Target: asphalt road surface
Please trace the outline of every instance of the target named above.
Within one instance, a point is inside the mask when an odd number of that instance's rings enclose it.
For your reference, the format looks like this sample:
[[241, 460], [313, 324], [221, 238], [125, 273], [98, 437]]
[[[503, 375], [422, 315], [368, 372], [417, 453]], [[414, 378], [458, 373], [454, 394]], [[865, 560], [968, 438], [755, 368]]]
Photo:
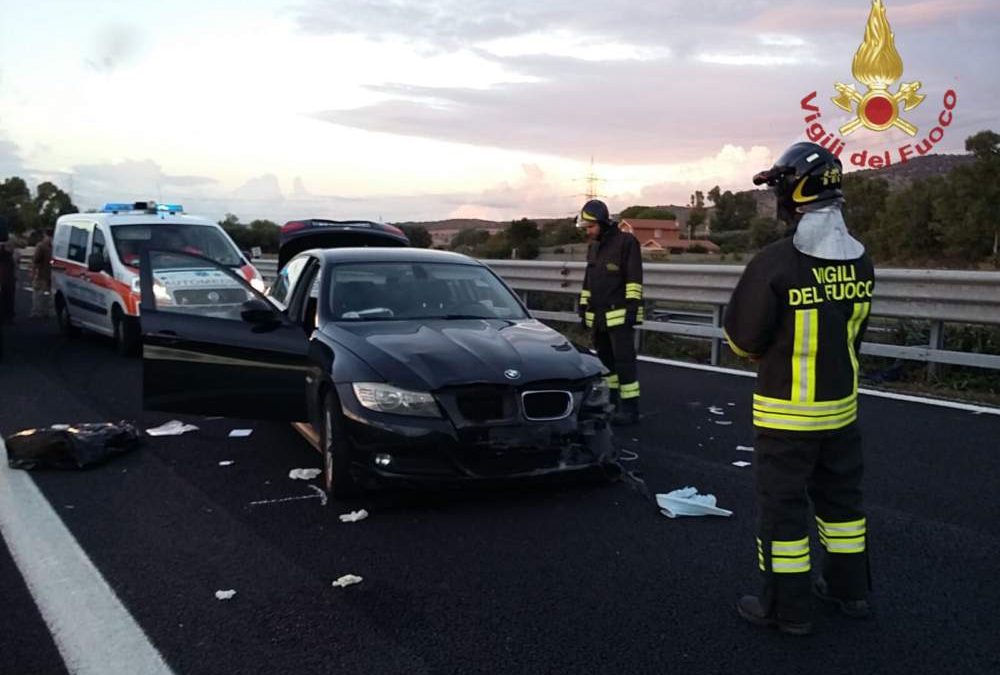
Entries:
[[[87, 471], [28, 473], [1, 468], [6, 477], [36, 487], [139, 630], [173, 673], [844, 673], [1000, 673], [1000, 498], [1000, 415], [864, 396], [861, 421], [867, 444], [866, 487], [876, 616], [854, 621], [817, 606], [817, 635], [796, 639], [746, 625], [733, 610], [740, 594], [757, 591], [752, 470], [731, 465], [754, 456], [736, 447], [754, 445], [748, 411], [752, 378], [646, 363], [641, 368], [644, 420], [620, 438], [628, 468], [654, 493], [692, 485], [735, 513], [731, 518], [668, 519], [661, 515], [634, 479], [611, 484], [582, 480], [435, 492], [392, 490], [325, 506], [310, 482], [289, 479], [290, 469], [319, 467], [319, 455], [288, 425], [247, 420], [183, 418], [201, 429], [179, 437], [146, 438], [139, 450]], [[176, 417], [141, 411], [141, 362], [116, 356], [108, 340], [93, 336], [64, 340], [50, 323], [19, 318], [6, 332], [7, 358], [0, 365], [0, 434], [52, 423], [131, 419], [146, 429]], [[110, 667], [79, 665], [121, 639], [121, 626], [78, 609], [72, 617], [44, 616], [35, 598], [49, 583], [21, 572], [10, 545], [0, 548], [0, 674], [68, 672], [116, 672]], [[95, 584], [63, 580], [55, 599], [67, 599]], [[337, 515], [363, 508], [371, 515], [358, 523], [341, 523]], [[364, 580], [340, 589], [331, 582], [349, 573]], [[253, 428], [249, 438], [228, 438], [233, 428]], [[71, 653], [72, 632], [88, 635]], [[20, 563], [44, 571], [47, 559]], [[231, 600], [216, 599], [219, 590], [236, 590]]]

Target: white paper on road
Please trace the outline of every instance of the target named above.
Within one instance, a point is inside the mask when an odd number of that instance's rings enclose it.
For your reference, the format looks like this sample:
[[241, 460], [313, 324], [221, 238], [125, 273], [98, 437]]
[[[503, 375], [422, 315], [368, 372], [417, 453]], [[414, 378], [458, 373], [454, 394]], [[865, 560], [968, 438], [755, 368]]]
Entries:
[[342, 587], [340, 588], [359, 583], [364, 579], [359, 576], [351, 574], [346, 574], [331, 583], [333, 587]]
[[229, 590], [219, 590], [215, 592], [215, 597], [220, 600], [228, 600], [235, 596], [236, 591], [231, 589]]
[[230, 460], [219, 461], [219, 466], [229, 466], [234, 464], [234, 461]]
[[661, 510], [662, 514], [670, 518], [675, 518], [679, 516], [695, 516], [714, 515], [727, 517], [732, 515], [732, 511], [720, 508], [716, 504], [716, 498], [713, 494], [701, 495], [695, 487], [688, 486], [665, 494], [656, 494], [656, 501]]
[[737, 451], [752, 452], [754, 451], [754, 448], [751, 446], [737, 445], [736, 448]]
[[363, 520], [369, 516], [368, 512], [364, 509], [353, 511], [349, 513], [339, 515], [339, 519], [341, 522], [348, 523], [357, 522]]
[[240, 438], [247, 437], [251, 435], [254, 429], [234, 429], [229, 432], [229, 437], [234, 438]]
[[312, 468], [304, 469], [300, 468], [298, 469], [294, 469], [289, 472], [289, 478], [299, 480], [312, 480], [321, 474], [321, 469]]
[[199, 429], [197, 426], [185, 423], [179, 420], [173, 420], [154, 428], [147, 429], [146, 433], [151, 436], [171, 436], [180, 435], [189, 431], [195, 431]]
[[752, 466], [750, 462], [739, 460], [741, 461], [736, 461], [732, 462], [732, 465], [738, 467], [743, 468], [748, 466]]
[[712, 406], [708, 409], [711, 414], [718, 415], [720, 416], [725, 414], [724, 410], [720, 408], [715, 406]]

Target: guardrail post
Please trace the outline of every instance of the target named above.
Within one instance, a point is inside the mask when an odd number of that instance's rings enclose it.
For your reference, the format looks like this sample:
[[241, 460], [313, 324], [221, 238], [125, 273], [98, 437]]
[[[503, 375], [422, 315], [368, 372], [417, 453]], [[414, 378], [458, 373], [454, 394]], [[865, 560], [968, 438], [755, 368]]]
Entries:
[[[932, 350], [939, 350], [943, 348], [944, 342], [944, 321], [931, 321], [930, 327], [929, 348]], [[934, 378], [937, 373], [937, 364], [929, 360], [927, 367], [927, 375], [929, 379]]]
[[[712, 338], [711, 345], [711, 365], [718, 366], [720, 362], [721, 354], [721, 339], [717, 338]], [[712, 309], [712, 318], [713, 326], [717, 328], [722, 328], [723, 306], [715, 305]]]

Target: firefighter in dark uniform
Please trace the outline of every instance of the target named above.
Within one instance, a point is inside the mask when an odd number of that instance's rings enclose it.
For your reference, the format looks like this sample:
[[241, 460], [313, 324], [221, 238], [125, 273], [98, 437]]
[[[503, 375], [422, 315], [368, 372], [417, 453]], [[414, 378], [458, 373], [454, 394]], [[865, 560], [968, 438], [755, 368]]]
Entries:
[[[737, 354], [758, 361], [759, 367], [753, 402], [753, 422], [755, 429], [755, 488], [758, 512], [757, 560], [764, 579], [761, 596], [744, 596], [737, 604], [738, 614], [753, 624], [773, 627], [792, 635], [812, 632], [810, 591], [851, 617], [867, 617], [870, 580], [867, 553], [867, 523], [862, 501], [862, 447], [857, 421], [859, 350], [868, 319], [874, 281], [873, 265], [863, 245], [849, 234], [842, 216], [841, 161], [825, 149], [813, 143], [795, 143], [770, 168], [754, 177], [754, 184], [771, 186], [777, 198], [779, 218], [790, 226], [789, 235], [765, 248], [748, 263], [727, 307], [724, 326], [727, 341]], [[819, 576], [812, 583], [808, 517], [810, 499], [814, 507], [819, 540], [825, 551]]]
[[618, 408], [611, 423], [618, 426], [638, 424], [640, 387], [639, 388], [633, 327], [643, 322], [644, 314], [642, 299], [642, 265], [640, 244], [632, 234], [621, 231], [611, 218], [607, 207], [601, 200], [592, 199], [584, 205], [577, 219], [577, 227], [586, 229], [590, 242], [582, 291], [579, 300], [579, 314], [585, 327], [593, 330], [593, 342], [599, 358], [611, 372], [607, 379]]

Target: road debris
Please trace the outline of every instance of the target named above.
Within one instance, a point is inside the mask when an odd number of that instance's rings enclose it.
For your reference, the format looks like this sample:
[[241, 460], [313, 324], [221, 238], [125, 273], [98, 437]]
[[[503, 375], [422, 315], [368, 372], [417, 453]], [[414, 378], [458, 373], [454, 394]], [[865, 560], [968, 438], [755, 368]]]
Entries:
[[732, 462], [732, 465], [737, 467], [742, 468], [749, 466], [752, 466], [750, 462], [739, 460], [741, 461], [736, 461]]
[[752, 452], [754, 451], [754, 448], [751, 446], [737, 445], [736, 448], [737, 451]]
[[339, 519], [341, 522], [348, 523], [357, 522], [363, 520], [368, 517], [369, 513], [364, 509], [353, 511], [349, 513], [339, 515]]
[[723, 426], [728, 426], [733, 424], [733, 422], [729, 420], [717, 420], [716, 419], [715, 424]]
[[197, 431], [199, 427], [185, 423], [179, 420], [172, 420], [157, 427], [146, 429], [147, 434], [154, 437], [163, 436], [173, 436], [180, 435], [189, 431]]
[[234, 460], [225, 460], [219, 462], [219, 466], [230, 466], [234, 464]]
[[242, 438], [247, 437], [251, 435], [254, 429], [234, 429], [230, 431], [229, 436], [231, 438]]
[[720, 416], [725, 415], [725, 411], [721, 408], [714, 406], [712, 406], [707, 409], [712, 414]]
[[331, 583], [333, 587], [345, 587], [359, 583], [363, 581], [363, 578], [359, 576], [351, 574], [346, 574]]
[[71, 425], [59, 424], [44, 428], [25, 429], [6, 438], [7, 462], [10, 468], [23, 470], [44, 469], [80, 469], [101, 463], [138, 447], [140, 432], [131, 422], [123, 421], [116, 423], [79, 423]]
[[299, 480], [311, 480], [317, 477], [322, 473], [321, 469], [313, 468], [304, 469], [298, 468], [300, 469], [294, 469], [289, 472], [289, 478]]
[[732, 515], [732, 511], [720, 508], [716, 504], [716, 498], [713, 494], [701, 495], [695, 487], [689, 486], [663, 494], [656, 494], [656, 502], [662, 514], [670, 518], [675, 518], [679, 516], [695, 516], [714, 515], [727, 517]]
[[229, 589], [231, 590], [219, 590], [215, 592], [215, 597], [219, 600], [229, 600], [235, 596], [236, 590]]

